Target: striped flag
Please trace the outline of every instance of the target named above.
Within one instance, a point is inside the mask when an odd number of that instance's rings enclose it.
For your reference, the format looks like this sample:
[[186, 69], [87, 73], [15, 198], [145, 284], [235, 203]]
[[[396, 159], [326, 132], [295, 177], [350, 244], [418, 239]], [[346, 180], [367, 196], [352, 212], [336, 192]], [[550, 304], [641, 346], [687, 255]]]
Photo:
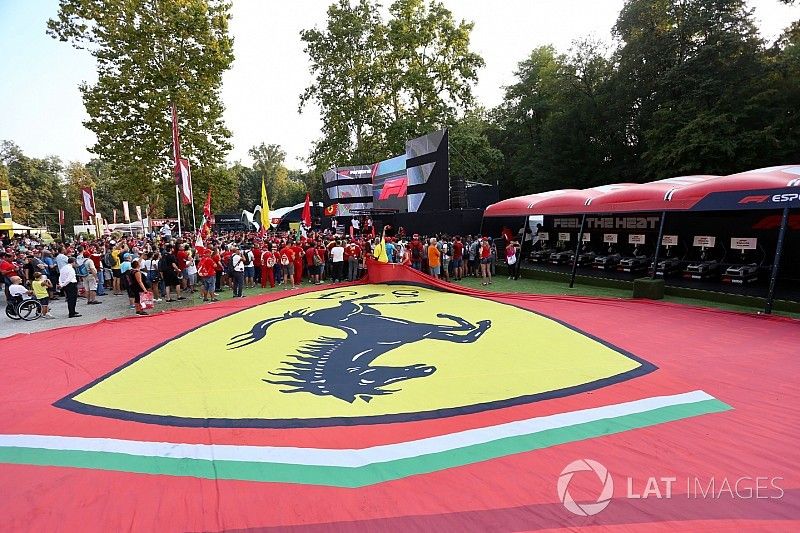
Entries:
[[180, 182], [179, 184], [181, 192], [182, 202], [185, 205], [191, 204], [193, 200], [191, 178], [191, 172], [189, 160], [184, 158], [179, 158], [180, 174]]
[[95, 203], [92, 188], [86, 187], [81, 189], [81, 201], [82, 221], [91, 220], [95, 215]]

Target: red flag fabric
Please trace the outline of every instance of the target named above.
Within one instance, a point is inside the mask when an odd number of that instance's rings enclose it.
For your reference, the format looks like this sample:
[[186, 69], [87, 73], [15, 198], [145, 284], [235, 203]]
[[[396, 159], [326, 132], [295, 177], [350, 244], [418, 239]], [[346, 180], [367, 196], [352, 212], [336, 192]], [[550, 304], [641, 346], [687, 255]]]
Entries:
[[91, 187], [81, 188], [81, 202], [82, 220], [87, 221], [95, 216], [95, 204], [94, 200], [93, 191]]
[[179, 131], [177, 113], [177, 108], [173, 102], [172, 109], [172, 134], [173, 148], [174, 174], [175, 184], [181, 186], [181, 170], [180, 163], [181, 157], [179, 135]]
[[58, 215], [59, 225], [62, 225], [63, 227], [65, 220], [65, 214], [63, 210], [58, 210]]
[[189, 160], [184, 158], [179, 159], [180, 186], [182, 202], [185, 205], [191, 204], [193, 200], [191, 180], [191, 174]]
[[310, 196], [308, 191], [305, 198], [305, 204], [302, 213], [302, 217], [301, 219], [303, 224], [308, 228], [310, 228], [312, 223], [311, 219], [310, 202]]
[[211, 192], [209, 188], [206, 201], [203, 208], [203, 214], [206, 222], [210, 222], [211, 218]]

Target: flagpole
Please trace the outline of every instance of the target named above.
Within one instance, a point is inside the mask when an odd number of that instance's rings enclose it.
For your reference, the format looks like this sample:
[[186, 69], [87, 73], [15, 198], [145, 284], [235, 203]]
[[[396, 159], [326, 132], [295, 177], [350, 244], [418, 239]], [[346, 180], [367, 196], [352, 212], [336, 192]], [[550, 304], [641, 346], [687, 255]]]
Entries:
[[176, 207], [177, 213], [178, 233], [178, 237], [180, 237], [182, 233], [181, 226], [180, 200], [180, 192], [178, 183], [175, 187], [176, 193]]

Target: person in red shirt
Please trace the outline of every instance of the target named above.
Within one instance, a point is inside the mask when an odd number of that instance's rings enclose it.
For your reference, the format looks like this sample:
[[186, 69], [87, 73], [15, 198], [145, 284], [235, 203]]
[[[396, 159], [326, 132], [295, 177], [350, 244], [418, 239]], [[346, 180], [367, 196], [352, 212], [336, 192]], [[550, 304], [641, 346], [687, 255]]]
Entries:
[[348, 266], [348, 281], [355, 281], [359, 276], [359, 264], [361, 259], [362, 249], [354, 240], [351, 240], [345, 248], [345, 260]]
[[315, 284], [319, 284], [319, 269], [315, 261], [318, 256], [317, 250], [314, 242], [310, 242], [309, 245], [305, 251], [305, 261], [310, 283]]
[[274, 269], [276, 262], [276, 255], [272, 250], [272, 245], [266, 245], [265, 250], [261, 252], [260, 260], [261, 280], [261, 287], [266, 288], [267, 281], [269, 281], [271, 289], [275, 287]]
[[189, 261], [189, 252], [187, 246], [181, 246], [180, 250], [175, 253], [176, 264], [181, 271], [182, 278], [181, 279], [181, 287], [185, 289], [186, 287], [186, 282], [188, 281], [189, 277], [186, 271], [186, 266]]
[[483, 281], [481, 285], [487, 285], [492, 283], [491, 276], [491, 248], [488, 240], [485, 236], [481, 242], [479, 250], [480, 252], [480, 267]]
[[286, 286], [283, 290], [294, 289], [296, 288], [294, 279], [295, 267], [295, 253], [291, 246], [286, 243], [279, 253], [280, 262], [283, 272], [284, 286], [287, 282], [291, 286]]
[[8, 291], [8, 287], [11, 285], [11, 277], [18, 275], [17, 266], [11, 261], [13, 254], [5, 253], [0, 260], [0, 276], [4, 284], [4, 289], [7, 301], [10, 301], [11, 296]]
[[461, 281], [463, 273], [463, 254], [464, 246], [461, 240], [460, 236], [456, 236], [453, 245], [453, 259], [452, 259], [454, 270], [454, 276], [456, 281]]
[[408, 246], [411, 256], [411, 262], [412, 268], [418, 270], [422, 270], [422, 264], [423, 250], [424, 246], [421, 241], [418, 234], [414, 234], [412, 239]]
[[222, 282], [223, 286], [227, 286], [232, 288], [230, 278], [225, 267], [230, 264], [231, 259], [233, 252], [229, 249], [227, 249], [222, 253], [221, 258], [223, 266]]
[[201, 287], [200, 291], [204, 302], [217, 302], [215, 291], [216, 271], [216, 262], [212, 258], [210, 250], [204, 250], [198, 266], [198, 274], [201, 279]]
[[294, 275], [295, 285], [300, 285], [302, 282], [303, 273], [304, 253], [303, 247], [298, 242], [294, 242], [296, 243], [290, 247], [294, 253]]

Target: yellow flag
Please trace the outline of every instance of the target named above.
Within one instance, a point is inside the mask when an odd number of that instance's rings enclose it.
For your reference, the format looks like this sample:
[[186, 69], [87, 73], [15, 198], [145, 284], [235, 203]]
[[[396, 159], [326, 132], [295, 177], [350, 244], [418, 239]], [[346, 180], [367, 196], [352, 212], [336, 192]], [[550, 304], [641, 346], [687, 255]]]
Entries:
[[270, 228], [269, 209], [270, 211], [268, 200], [264, 179], [262, 177], [261, 203], [261, 226], [266, 230]]

